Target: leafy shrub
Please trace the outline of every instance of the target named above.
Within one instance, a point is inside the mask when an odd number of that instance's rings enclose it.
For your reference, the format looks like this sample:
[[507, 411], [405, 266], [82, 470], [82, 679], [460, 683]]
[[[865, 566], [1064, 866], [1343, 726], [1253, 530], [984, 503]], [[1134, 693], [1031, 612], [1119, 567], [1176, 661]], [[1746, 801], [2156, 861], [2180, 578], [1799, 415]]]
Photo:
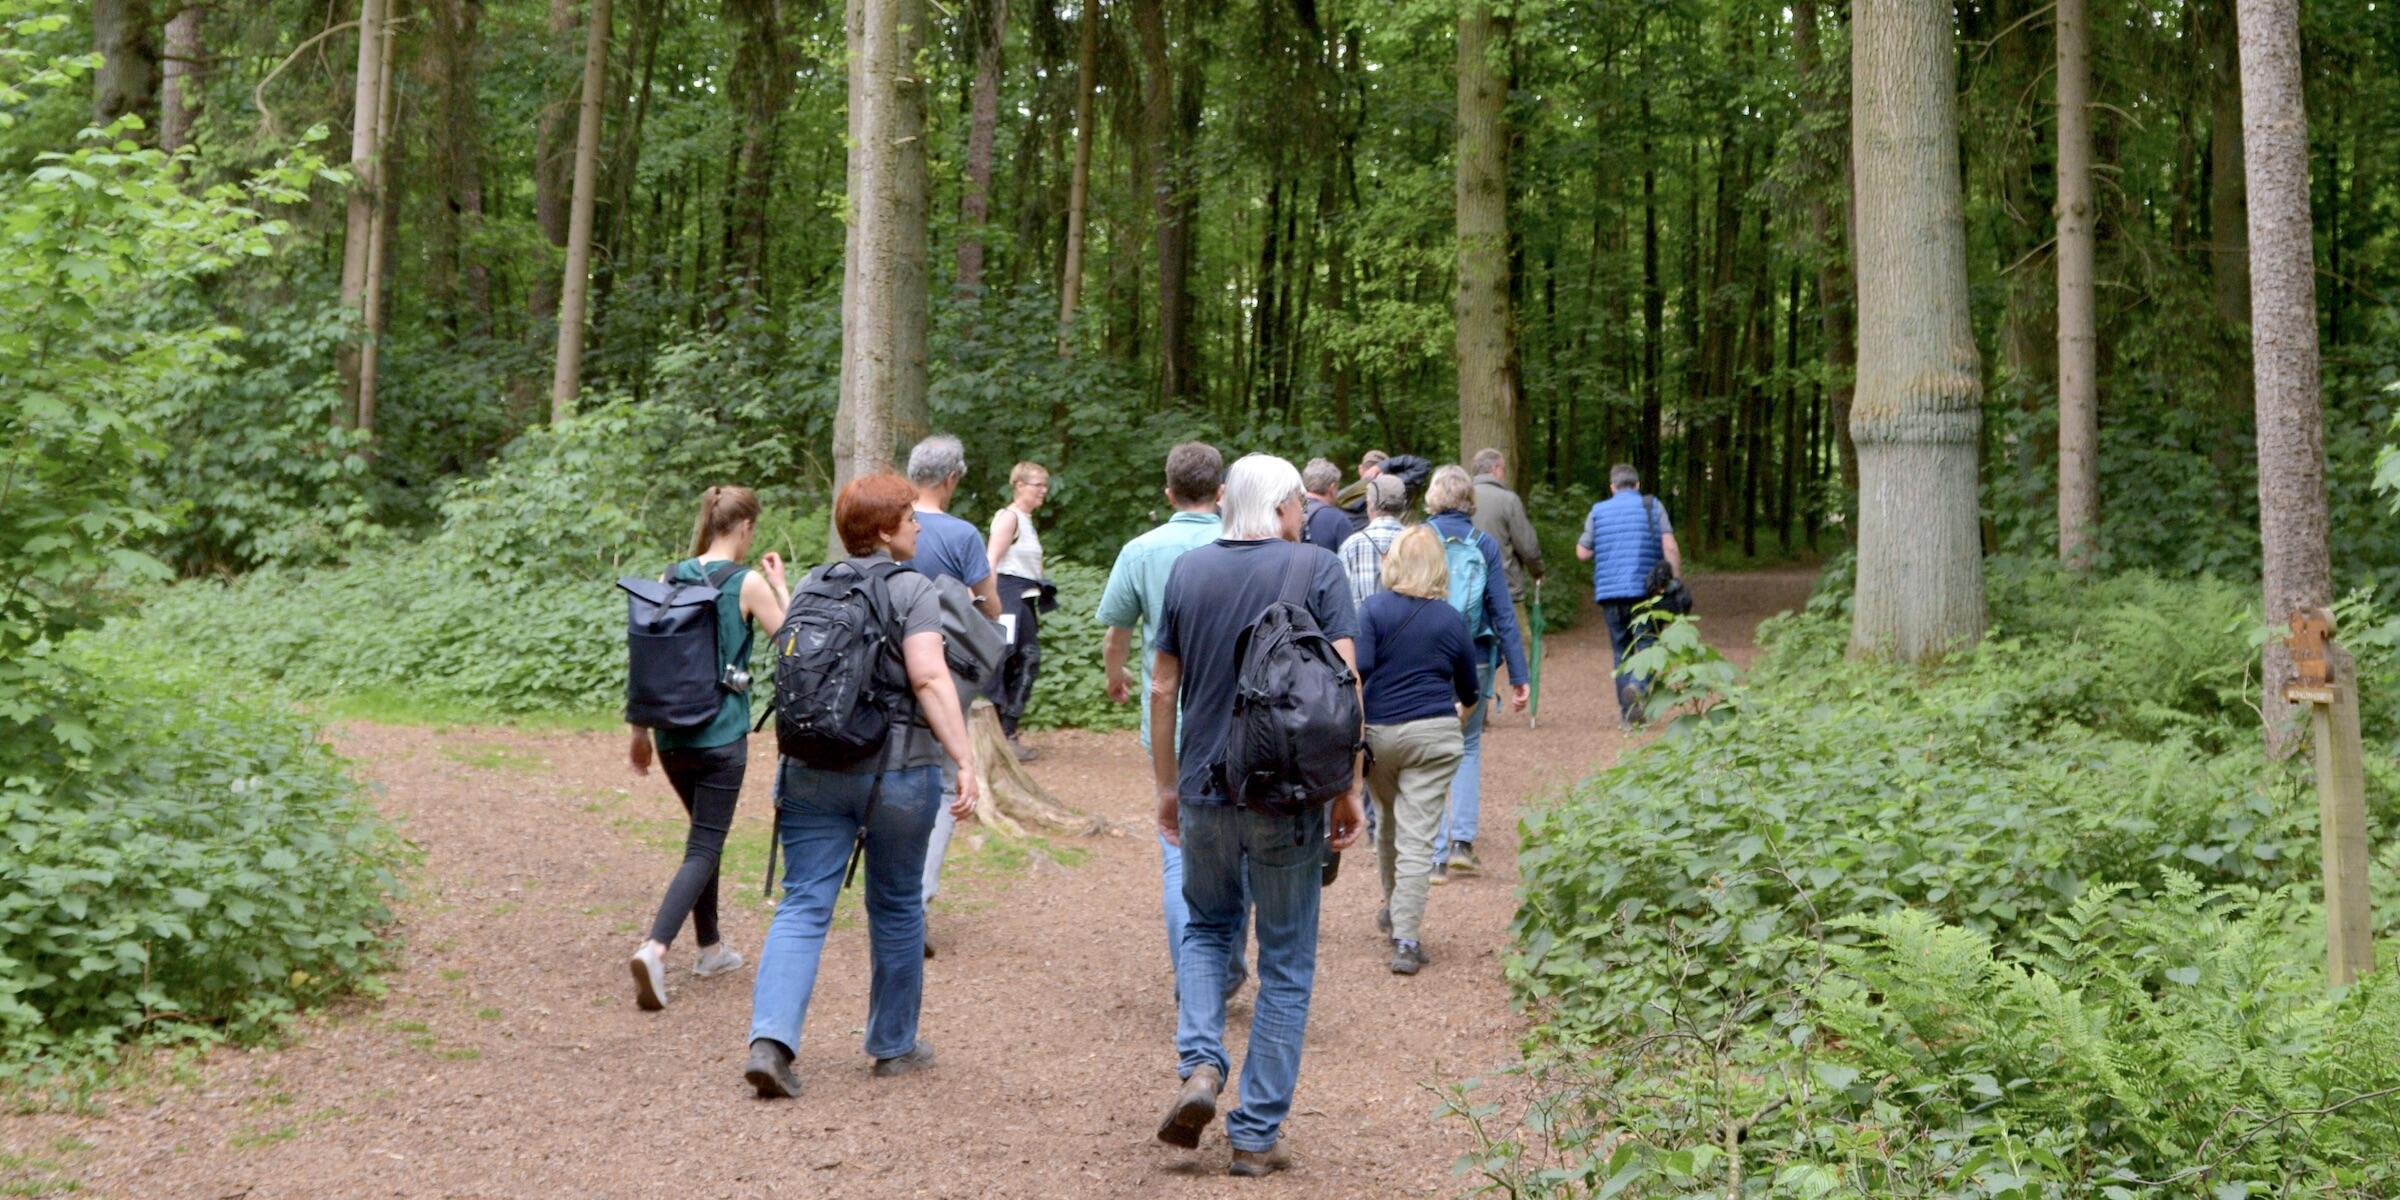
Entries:
[[1665, 1036], [1617, 1037], [1529, 1067], [1542, 1092], [1517, 1131], [1483, 1126], [1497, 1110], [1456, 1095], [1451, 1110], [1477, 1120], [1484, 1144], [1469, 1161], [1489, 1191], [1524, 1197], [1665, 1196], [2093, 1198], [2313, 1195], [2384, 1197], [2400, 1184], [2392, 1122], [2400, 1110], [2400, 990], [2387, 972], [2330, 994], [2317, 977], [2320, 912], [2289, 890], [2204, 889], [2189, 875], [2169, 871], [2156, 893], [2096, 884], [2064, 911], [2024, 929], [2015, 948], [1917, 909], [1897, 909], [1833, 922], [1849, 942], [1794, 948], [1818, 970], [1769, 1009], [1773, 1018], [1727, 1032], [1673, 1020]]
[[1138, 725], [1140, 697], [1125, 705], [1116, 704], [1107, 697], [1103, 661], [1106, 628], [1096, 622], [1100, 596], [1106, 582], [1107, 570], [1053, 559], [1045, 563], [1058, 590], [1059, 608], [1042, 618], [1042, 668], [1024, 722], [1038, 728], [1132, 729]]
[[272, 1032], [295, 1011], [367, 982], [383, 960], [380, 939], [403, 851], [338, 759], [309, 726], [279, 702], [236, 698], [178, 647], [152, 647], [147, 660], [183, 663], [172, 671], [136, 664], [73, 664], [104, 685], [96, 691], [48, 697], [75, 715], [80, 747], [41, 772], [0, 780], [0, 1070], [15, 1070], [43, 1057], [75, 1057], [132, 1037], [201, 1034], [247, 1040]]
[[[1525, 820], [1525, 889], [1509, 976], [1543, 1021], [1531, 1045], [1539, 1095], [1521, 1131], [1485, 1129], [1494, 1106], [1453, 1100], [1486, 1136], [1471, 1164], [1491, 1190], [1523, 1196], [1625, 1195], [2113, 1197], [2138, 1195], [2389, 1194], [2400, 1155], [2388, 1127], [2400, 1076], [2387, 1049], [2400, 1034], [2400, 993], [2380, 979], [2328, 998], [2318, 981], [2322, 920], [2302, 898], [2317, 872], [2316, 812], [2303, 765], [2263, 760], [2248, 676], [2260, 633], [2248, 588], [2135, 574], [2069, 581], [2027, 564], [1997, 561], [1989, 575], [1994, 631], [1976, 651], [1920, 672], [1847, 662], [1840, 584], [1763, 630], [1765, 652], [1748, 677], [1566, 800]], [[2394, 686], [2387, 623], [2359, 598], [2346, 602], [2368, 694]], [[2400, 812], [2393, 770], [2371, 755], [2370, 828], [2386, 841]], [[1660, 664], [1705, 668], [1705, 657], [1661, 645]]]

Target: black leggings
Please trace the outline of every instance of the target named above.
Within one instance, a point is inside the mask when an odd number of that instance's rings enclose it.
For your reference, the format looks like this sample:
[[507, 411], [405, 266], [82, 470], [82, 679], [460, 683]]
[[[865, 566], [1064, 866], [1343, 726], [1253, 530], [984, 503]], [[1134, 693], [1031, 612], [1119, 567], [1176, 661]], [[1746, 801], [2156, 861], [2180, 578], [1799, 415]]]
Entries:
[[684, 859], [669, 884], [651, 930], [651, 939], [670, 945], [689, 914], [701, 946], [718, 944], [718, 887], [720, 863], [740, 795], [746, 766], [746, 737], [724, 746], [701, 749], [665, 749], [658, 754], [662, 769], [686, 809], [691, 823]]
[[1023, 593], [1040, 588], [1040, 581], [1011, 575], [995, 576], [1004, 612], [1016, 615], [1016, 635], [999, 670], [986, 685], [985, 694], [992, 700], [1004, 732], [1014, 738], [1032, 692], [1040, 661], [1039, 632], [1039, 598], [1027, 599]]

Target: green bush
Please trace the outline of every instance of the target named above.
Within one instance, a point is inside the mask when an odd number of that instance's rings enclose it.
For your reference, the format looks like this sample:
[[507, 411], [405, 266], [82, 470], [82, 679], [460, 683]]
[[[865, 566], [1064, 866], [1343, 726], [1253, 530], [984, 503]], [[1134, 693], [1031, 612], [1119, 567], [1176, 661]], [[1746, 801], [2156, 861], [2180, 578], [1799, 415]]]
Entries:
[[[1058, 591], [1059, 608], [1043, 617], [1041, 671], [1023, 721], [1031, 727], [1125, 730], [1138, 726], [1140, 698], [1120, 706], [1107, 697], [1103, 661], [1106, 628], [1097, 623], [1096, 615], [1107, 575], [1106, 569], [1052, 559], [1045, 564]], [[1128, 668], [1139, 674], [1137, 661]]]
[[46, 698], [74, 718], [82, 746], [41, 773], [0, 779], [0, 1071], [13, 1072], [38, 1059], [79, 1056], [134, 1037], [198, 1035], [247, 1040], [275, 1031], [293, 1012], [368, 982], [383, 960], [382, 932], [404, 849], [315, 730], [275, 700], [239, 699], [180, 645], [149, 646], [144, 663], [74, 664], [94, 690], [61, 691]]
[[[1990, 574], [1993, 634], [1976, 650], [1924, 671], [1848, 662], [1839, 578], [1799, 615], [1770, 623], [1751, 675], [1562, 802], [1525, 819], [1524, 891], [1508, 975], [1542, 1022], [1530, 1045], [1539, 1098], [1521, 1131], [1491, 1130], [1468, 1168], [1509, 1195], [2071, 1196], [2250, 1195], [2301, 1187], [2313, 1194], [2389, 1195], [2400, 1145], [2389, 1131], [2400, 993], [2378, 980], [2329, 999], [2318, 981], [2322, 920], [2302, 897], [2317, 875], [2317, 819], [2305, 765], [2262, 759], [2250, 673], [2260, 633], [2249, 589], [2133, 574], [2082, 581], [1999, 560]], [[2366, 692], [2393, 690], [2390, 626], [2357, 599], [2345, 604]], [[2370, 754], [2370, 829], [2387, 844], [2400, 809], [2389, 755]], [[1705, 682], [1706, 656], [1665, 643], [1654, 656]], [[1460, 1096], [1453, 1110], [1483, 1125], [1497, 1110]], [[2394, 726], [2380, 713], [2367, 722], [2371, 744], [2388, 745]]]

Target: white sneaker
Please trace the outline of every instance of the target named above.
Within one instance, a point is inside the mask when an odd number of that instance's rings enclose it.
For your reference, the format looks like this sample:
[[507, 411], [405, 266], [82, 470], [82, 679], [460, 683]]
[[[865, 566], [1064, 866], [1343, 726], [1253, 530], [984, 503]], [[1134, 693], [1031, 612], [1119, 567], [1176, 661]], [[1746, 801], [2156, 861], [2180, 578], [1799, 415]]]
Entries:
[[634, 982], [637, 1007], [646, 1011], [657, 1011], [665, 1007], [667, 993], [662, 955], [646, 945], [629, 959], [629, 968]]
[[693, 975], [697, 978], [706, 978], [736, 970], [744, 965], [745, 960], [742, 955], [720, 943], [710, 947], [703, 948], [693, 964]]

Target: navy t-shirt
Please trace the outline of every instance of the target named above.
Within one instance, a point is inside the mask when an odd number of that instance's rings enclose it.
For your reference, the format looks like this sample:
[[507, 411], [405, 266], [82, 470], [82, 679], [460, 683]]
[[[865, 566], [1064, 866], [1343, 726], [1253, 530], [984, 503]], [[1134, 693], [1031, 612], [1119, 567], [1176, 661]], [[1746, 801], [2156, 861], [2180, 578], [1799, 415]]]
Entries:
[[919, 529], [915, 552], [909, 564], [922, 574], [954, 577], [971, 588], [990, 574], [985, 539], [973, 524], [954, 516], [920, 509], [916, 511]]
[[1384, 590], [1371, 596], [1358, 608], [1359, 634], [1355, 652], [1364, 687], [1366, 724], [1383, 725], [1455, 715], [1455, 705], [1475, 703], [1480, 689], [1479, 673], [1465, 618], [1442, 599], [1418, 598]]
[[1324, 503], [1310, 496], [1305, 503], [1307, 512], [1302, 535], [1303, 542], [1321, 547], [1338, 555], [1341, 543], [1356, 531], [1347, 513], [1337, 506]]
[[1309, 572], [1305, 606], [1329, 640], [1356, 639], [1358, 625], [1346, 575], [1337, 556], [1318, 547], [1275, 540], [1249, 541], [1220, 540], [1181, 555], [1168, 578], [1155, 646], [1158, 653], [1174, 655], [1181, 662], [1178, 793], [1184, 803], [1221, 804], [1227, 802], [1214, 768], [1222, 760], [1239, 673], [1233, 650], [1239, 635], [1281, 596], [1287, 569]]

